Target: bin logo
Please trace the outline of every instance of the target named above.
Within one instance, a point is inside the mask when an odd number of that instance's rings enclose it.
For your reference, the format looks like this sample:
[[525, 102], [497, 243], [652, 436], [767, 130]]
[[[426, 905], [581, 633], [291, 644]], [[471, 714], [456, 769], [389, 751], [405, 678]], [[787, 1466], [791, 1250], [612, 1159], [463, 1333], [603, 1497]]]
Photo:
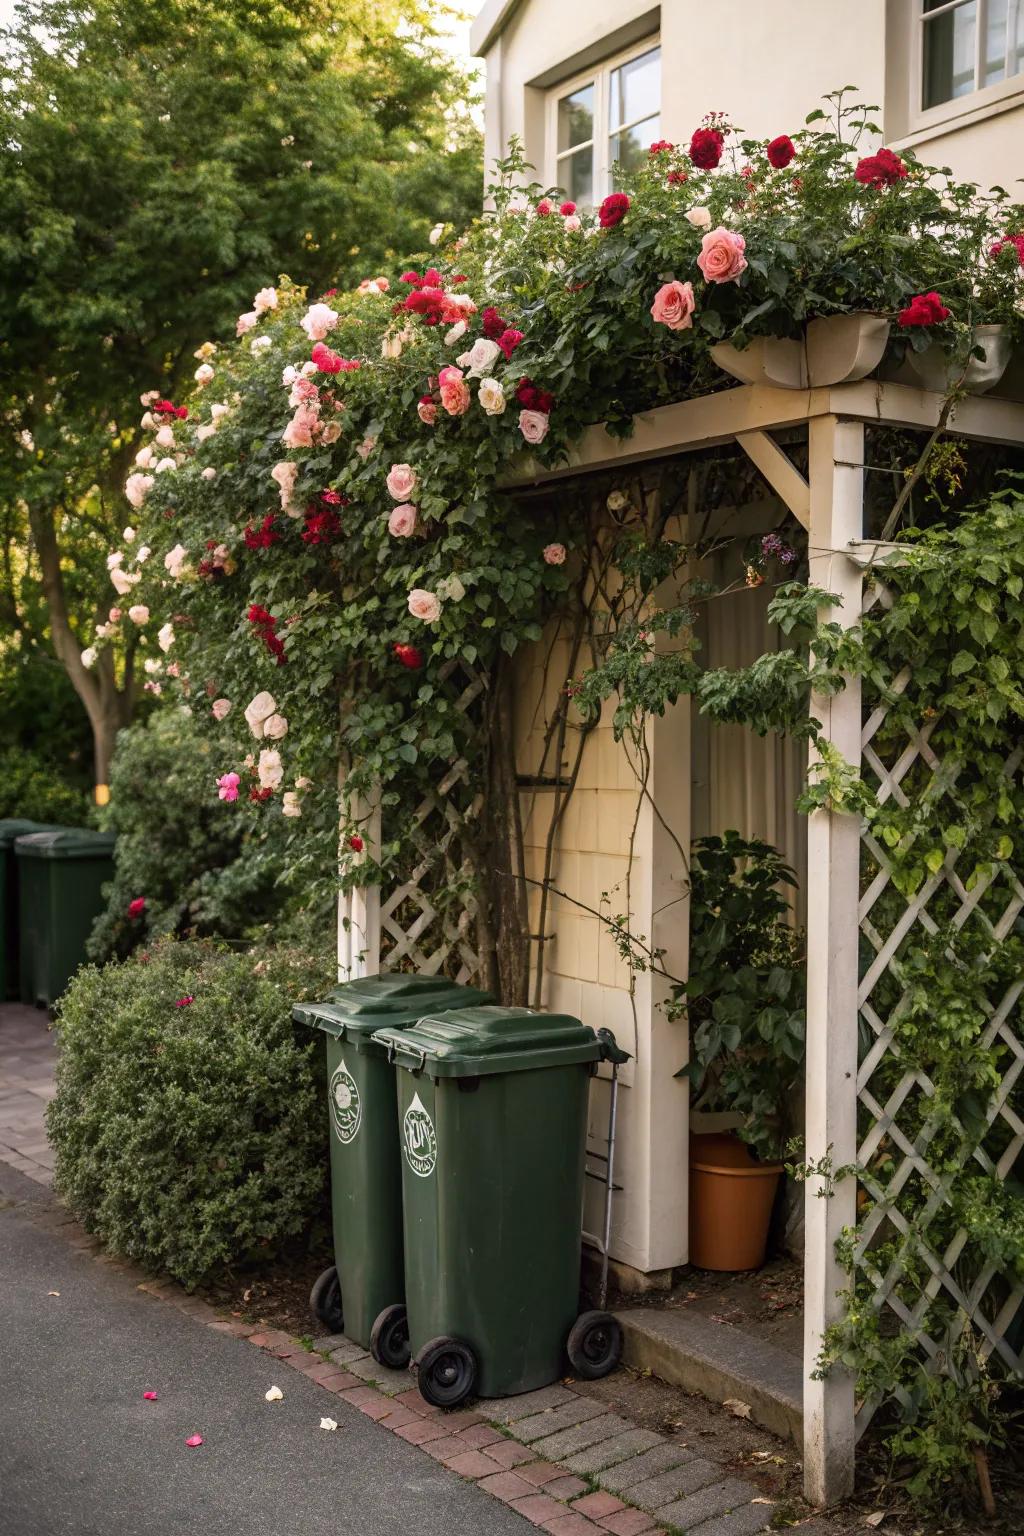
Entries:
[[355, 1137], [361, 1125], [362, 1111], [360, 1096], [356, 1083], [342, 1061], [331, 1077], [329, 1091], [332, 1120], [337, 1137], [343, 1145], [348, 1145]]
[[437, 1144], [435, 1130], [429, 1114], [416, 1093], [403, 1121], [403, 1150], [410, 1169], [419, 1177], [427, 1177], [433, 1172], [437, 1157]]

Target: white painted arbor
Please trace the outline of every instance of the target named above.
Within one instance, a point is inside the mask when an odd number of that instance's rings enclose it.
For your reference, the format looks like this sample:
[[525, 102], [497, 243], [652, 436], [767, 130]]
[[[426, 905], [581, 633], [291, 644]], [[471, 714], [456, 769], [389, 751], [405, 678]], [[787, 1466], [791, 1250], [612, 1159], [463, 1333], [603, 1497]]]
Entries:
[[[804, 391], [746, 385], [639, 415], [632, 438], [615, 440], [599, 427], [585, 433], [556, 470], [522, 467], [511, 484], [537, 485], [737, 442], [808, 533], [811, 582], [844, 600], [828, 617], [846, 627], [859, 622], [866, 567], [882, 560], [883, 548], [863, 541], [864, 431], [870, 425], [931, 432], [939, 423], [943, 397], [903, 386], [867, 381]], [[862, 828], [854, 817], [821, 808], [808, 818], [806, 1156], [809, 1164], [855, 1165], [882, 1133], [898, 1137], [899, 1098], [923, 1085], [906, 1081], [885, 1106], [870, 1097], [872, 1068], [892, 1044], [892, 1031], [871, 1008], [871, 989], [900, 939], [873, 930], [870, 911], [889, 874], [883, 850], [870, 849], [882, 873], [862, 898], [860, 882]], [[856, 1221], [856, 1179], [846, 1176], [824, 1199], [825, 1181], [813, 1176], [805, 1186], [804, 1491], [813, 1503], [831, 1503], [852, 1491], [856, 1440], [872, 1406], [855, 1415], [854, 1382], [838, 1368], [821, 1381], [812, 1377], [826, 1328], [840, 1317], [848, 1276], [835, 1257], [835, 1240]], [[463, 978], [472, 974], [471, 928], [462, 929], [418, 891], [415, 871], [398, 891], [355, 890], [339, 909], [339, 974], [343, 979], [379, 969], [382, 924], [396, 964], [434, 971], [457, 948]], [[668, 1183], [685, 1188], [685, 1114], [673, 1103], [671, 1126], [659, 1120], [668, 1111], [663, 1088], [679, 1065], [677, 1039], [657, 1021], [659, 998], [650, 986], [643, 995], [643, 1087], [635, 1102], [638, 1177], [629, 1186], [641, 1230], [685, 1220], [685, 1197], [672, 1196]], [[926, 739], [912, 740], [897, 761], [884, 764], [872, 750], [880, 712], [863, 722], [860, 682], [850, 678], [843, 692], [811, 701], [825, 738], [851, 763], [861, 763], [884, 795], [894, 794], [913, 757], [928, 751]], [[990, 398], [967, 398], [953, 409], [947, 427], [960, 438], [1024, 445], [1024, 405]], [[649, 872], [638, 903], [657, 939], [655, 916], [665, 904], [671, 849], [653, 835]], [[928, 1256], [928, 1295], [944, 1285], [971, 1316], [981, 1304], [990, 1275], [972, 1297], [959, 1295], [952, 1272], [956, 1252]], [[419, 808], [425, 861], [444, 830], [444, 785]], [[1020, 1289], [1008, 1299], [994, 1325], [984, 1325], [989, 1348], [1017, 1367], [1004, 1335], [1023, 1297]], [[808, 474], [805, 479], [770, 433], [804, 426], [809, 434]], [[1020, 986], [994, 1007], [991, 1028], [1013, 1044], [1017, 1072], [1024, 1070], [1024, 1048], [1006, 1023]], [[899, 934], [917, 920], [928, 926], [927, 903], [936, 881], [958, 881], [951, 863], [909, 908]], [[1012, 1131], [1007, 1167], [1024, 1145], [1024, 1128], [1006, 1102], [1010, 1083], [996, 1108]], [[858, 1011], [875, 1033], [875, 1046], [858, 1070]], [[926, 1146], [905, 1144], [900, 1147], [907, 1169], [928, 1172]], [[877, 956], [865, 979], [858, 977], [859, 934], [863, 932]], [[1018, 883], [1009, 894], [1001, 931], [1024, 909], [1024, 890]], [[893, 1277], [878, 1275], [879, 1305], [892, 1304]], [[659, 800], [666, 777], [681, 775], [678, 754], [669, 768], [657, 764]], [[858, 1147], [858, 1101], [872, 1126], [863, 1147]], [[977, 901], [961, 888], [965, 921]], [[943, 1196], [933, 1175], [934, 1199]]]

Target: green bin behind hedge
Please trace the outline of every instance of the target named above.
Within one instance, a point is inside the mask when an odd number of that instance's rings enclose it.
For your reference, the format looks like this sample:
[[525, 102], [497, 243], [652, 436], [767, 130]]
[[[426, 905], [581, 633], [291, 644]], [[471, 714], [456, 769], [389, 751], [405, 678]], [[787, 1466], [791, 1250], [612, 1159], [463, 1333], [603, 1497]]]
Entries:
[[13, 845], [18, 837], [36, 832], [57, 830], [54, 825], [23, 818], [0, 819], [0, 930], [3, 936], [0, 942], [0, 1001], [17, 997], [19, 993], [19, 929], [18, 865]]
[[13, 846], [18, 864], [20, 923], [20, 995], [23, 1002], [50, 1007], [60, 997], [72, 976], [85, 959], [85, 946], [97, 916], [103, 909], [102, 888], [114, 875], [113, 852], [116, 834], [82, 829], [54, 829], [18, 837]]

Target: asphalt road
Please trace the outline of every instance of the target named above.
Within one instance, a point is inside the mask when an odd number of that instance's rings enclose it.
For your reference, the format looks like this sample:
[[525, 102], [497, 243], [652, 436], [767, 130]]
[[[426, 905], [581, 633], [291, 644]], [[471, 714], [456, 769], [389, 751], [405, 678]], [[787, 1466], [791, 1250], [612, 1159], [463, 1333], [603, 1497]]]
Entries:
[[[129, 1280], [81, 1255], [10, 1207], [0, 1210], [0, 1534], [6, 1536], [328, 1536], [527, 1536], [534, 1526], [322, 1389], [241, 1341], [213, 1332], [173, 1308], [139, 1294]], [[263, 1394], [274, 1381], [284, 1390], [284, 1401], [268, 1405]], [[318, 1429], [325, 1413], [339, 1422], [336, 1433]], [[184, 1440], [197, 1431], [204, 1445], [190, 1450]], [[158, 1402], [143, 1401], [144, 1390], [157, 1390]]]

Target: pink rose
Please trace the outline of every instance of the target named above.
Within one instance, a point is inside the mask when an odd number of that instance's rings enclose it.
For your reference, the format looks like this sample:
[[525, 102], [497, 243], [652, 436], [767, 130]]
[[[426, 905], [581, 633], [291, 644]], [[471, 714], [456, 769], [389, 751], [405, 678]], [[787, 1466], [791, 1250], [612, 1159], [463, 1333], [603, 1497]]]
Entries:
[[697, 259], [697, 264], [707, 282], [720, 283], [737, 280], [747, 264], [744, 254], [745, 241], [742, 235], [720, 227], [703, 235], [701, 252]]
[[296, 409], [282, 436], [282, 444], [289, 448], [312, 446], [314, 434], [319, 426], [319, 419], [316, 407], [308, 402], [303, 402]]
[[415, 532], [417, 513], [416, 507], [409, 503], [403, 503], [393, 508], [388, 521], [388, 530], [391, 535], [402, 538], [409, 537]]
[[519, 416], [519, 424], [520, 430], [526, 442], [532, 445], [538, 445], [543, 441], [547, 434], [549, 426], [549, 414], [542, 412], [523, 408]]
[[408, 596], [408, 608], [411, 615], [425, 623], [434, 623], [440, 617], [442, 605], [435, 593], [422, 589], [413, 589]]
[[211, 710], [212, 714], [217, 721], [221, 721], [225, 719], [232, 709], [231, 701], [225, 698], [219, 698], [212, 703]]
[[300, 322], [311, 342], [322, 341], [337, 325], [340, 317], [329, 305], [322, 303], [314, 303]]
[[220, 800], [232, 802], [238, 800], [238, 788], [240, 781], [240, 777], [237, 773], [231, 772], [219, 777], [216, 781]]
[[336, 419], [322, 427], [321, 434], [321, 440], [326, 445], [330, 445], [337, 441], [341, 435], [341, 424]]
[[465, 383], [462, 370], [451, 365], [440, 370], [438, 382], [441, 403], [448, 415], [457, 416], [466, 413], [471, 403], [470, 387]]
[[401, 502], [406, 502], [414, 495], [418, 487], [418, 477], [410, 465], [406, 463], [393, 464], [387, 476], [386, 483], [388, 491], [394, 500]]
[[553, 543], [546, 546], [543, 551], [543, 557], [545, 562], [551, 565], [560, 565], [564, 563], [566, 558], [566, 551], [565, 546], [559, 543]]
[[673, 280], [664, 284], [656, 293], [650, 311], [655, 322], [663, 325], [672, 330], [680, 330], [692, 327], [692, 317], [695, 307], [694, 291], [691, 283]]
[[564, 218], [564, 229], [568, 232], [578, 232], [582, 227], [582, 221], [579, 215], [575, 214], [571, 214]]
[[236, 323], [236, 336], [240, 337], [255, 327], [258, 322], [259, 316], [255, 310], [239, 316]]
[[375, 436], [367, 436], [363, 440], [356, 448], [356, 452], [364, 463], [375, 446], [377, 440]]
[[420, 420], [425, 424], [432, 426], [436, 423], [437, 409], [436, 403], [429, 399], [422, 399], [418, 402], [417, 409]]

